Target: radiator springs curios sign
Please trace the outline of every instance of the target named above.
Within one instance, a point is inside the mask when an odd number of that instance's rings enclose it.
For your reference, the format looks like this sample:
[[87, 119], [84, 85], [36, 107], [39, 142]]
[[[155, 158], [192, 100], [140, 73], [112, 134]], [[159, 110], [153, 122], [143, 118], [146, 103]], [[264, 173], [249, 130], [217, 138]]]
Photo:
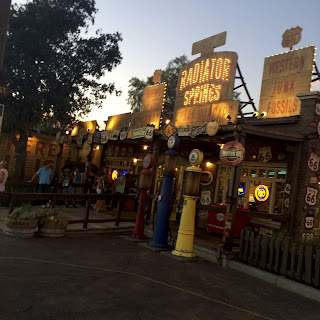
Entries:
[[242, 144], [236, 141], [232, 141], [225, 144], [220, 151], [220, 159], [224, 164], [235, 166], [242, 162], [245, 156], [245, 149], [242, 145]]

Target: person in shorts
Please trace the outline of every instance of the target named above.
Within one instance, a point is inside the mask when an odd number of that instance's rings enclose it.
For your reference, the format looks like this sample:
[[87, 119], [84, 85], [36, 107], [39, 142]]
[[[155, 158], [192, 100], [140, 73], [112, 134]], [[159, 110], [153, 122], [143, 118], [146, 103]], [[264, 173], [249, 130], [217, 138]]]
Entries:
[[[73, 192], [73, 181], [74, 175], [71, 169], [69, 168], [64, 168], [61, 175], [60, 179], [61, 183], [61, 189], [63, 194], [72, 194]], [[65, 204], [68, 209], [69, 205], [68, 200], [65, 200]], [[73, 206], [74, 207], [76, 207], [74, 200], [72, 200]]]

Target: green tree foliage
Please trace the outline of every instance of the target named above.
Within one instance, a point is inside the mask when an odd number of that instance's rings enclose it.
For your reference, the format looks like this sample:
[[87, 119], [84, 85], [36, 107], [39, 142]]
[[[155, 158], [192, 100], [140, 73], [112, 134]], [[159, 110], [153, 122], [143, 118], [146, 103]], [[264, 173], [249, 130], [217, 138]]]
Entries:
[[34, 0], [22, 5], [14, 5], [11, 9], [11, 14], [4, 67], [6, 71], [6, 79], [13, 91], [12, 97], [6, 99], [6, 105], [5, 116], [3, 125], [5, 130], [9, 132], [16, 150], [16, 175], [23, 178], [26, 155], [27, 140], [36, 125], [53, 125], [63, 128], [74, 121], [77, 116], [82, 116], [90, 112], [93, 106], [100, 106], [107, 95], [112, 93], [121, 94], [116, 89], [114, 83], [101, 83], [101, 77], [114, 69], [122, 60], [118, 44], [122, 39], [120, 33], [106, 34], [97, 29], [95, 36], [89, 36], [89, 29], [94, 23], [94, 17], [97, 11], [95, 7], [95, 0]]
[[[167, 83], [167, 89], [166, 102], [174, 104], [176, 93], [176, 89], [178, 78], [180, 68], [189, 62], [185, 54], [170, 61], [169, 62], [166, 68], [162, 73], [161, 81]], [[129, 80], [129, 88], [127, 101], [133, 111], [140, 111], [142, 103], [143, 91], [145, 87], [153, 84], [152, 80], [153, 76], [151, 76], [144, 80], [134, 77]]]

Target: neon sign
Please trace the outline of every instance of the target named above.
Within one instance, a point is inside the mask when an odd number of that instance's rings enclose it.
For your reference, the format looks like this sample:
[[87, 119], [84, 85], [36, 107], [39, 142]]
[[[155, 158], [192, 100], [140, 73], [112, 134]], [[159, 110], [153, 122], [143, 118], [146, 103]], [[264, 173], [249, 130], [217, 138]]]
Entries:
[[268, 199], [269, 195], [269, 188], [265, 185], [258, 185], [255, 190], [255, 198], [259, 201], [266, 201]]
[[245, 188], [241, 185], [239, 185], [238, 192], [238, 196], [240, 196], [245, 194]]
[[118, 171], [117, 170], [113, 170], [112, 175], [112, 180], [115, 180], [113, 181], [117, 180], [118, 175]]
[[181, 91], [192, 86], [192, 89], [184, 91], [184, 106], [214, 102], [220, 100], [222, 85], [209, 83], [213, 80], [216, 80], [224, 82], [228, 82], [230, 73], [231, 59], [227, 58], [223, 58], [218, 58], [207, 59], [195, 64], [187, 70], [182, 71], [179, 90]]

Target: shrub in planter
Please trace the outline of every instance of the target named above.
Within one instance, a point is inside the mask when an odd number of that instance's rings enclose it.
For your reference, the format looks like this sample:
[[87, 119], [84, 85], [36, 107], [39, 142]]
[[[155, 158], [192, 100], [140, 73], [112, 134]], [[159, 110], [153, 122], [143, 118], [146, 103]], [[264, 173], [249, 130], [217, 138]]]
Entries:
[[39, 215], [39, 219], [38, 232], [40, 236], [57, 238], [62, 237], [65, 235], [65, 231], [67, 227], [68, 223], [67, 219], [59, 215], [59, 213], [58, 209], [54, 208], [48, 208], [42, 211], [41, 211]]
[[38, 225], [38, 215], [36, 209], [29, 204], [22, 204], [22, 206], [17, 208], [10, 214], [8, 216], [5, 220], [5, 234], [11, 236], [21, 238], [29, 238], [33, 237]]

